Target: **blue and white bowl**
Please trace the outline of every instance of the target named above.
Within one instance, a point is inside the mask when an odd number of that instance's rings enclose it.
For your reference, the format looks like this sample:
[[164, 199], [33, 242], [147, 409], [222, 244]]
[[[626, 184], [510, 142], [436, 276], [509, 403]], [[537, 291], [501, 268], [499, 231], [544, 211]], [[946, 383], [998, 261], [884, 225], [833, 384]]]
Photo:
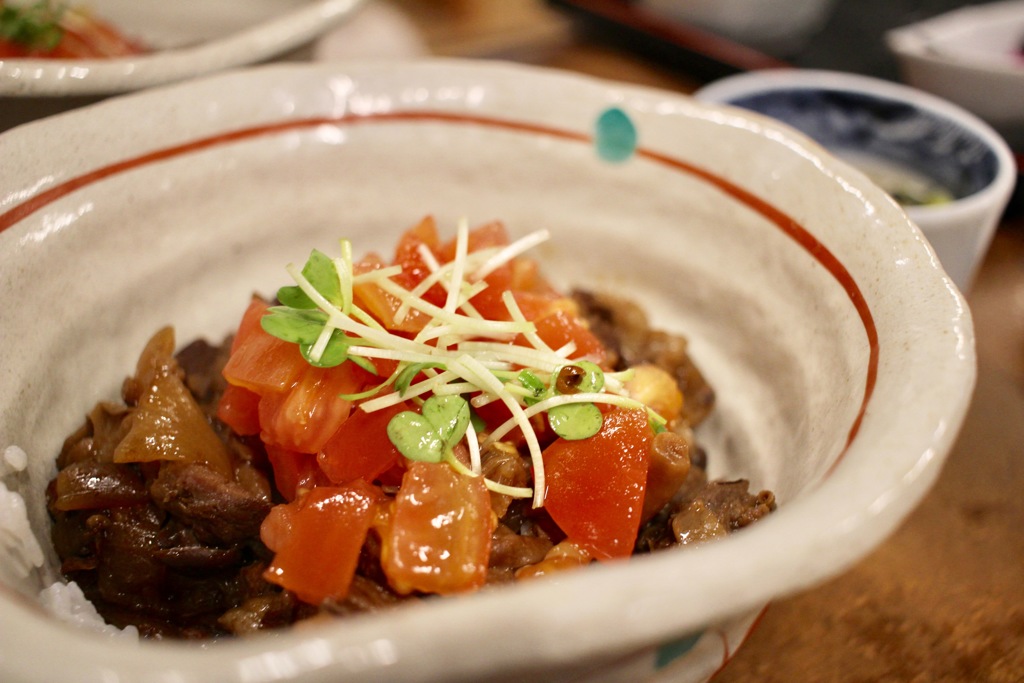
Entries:
[[967, 291], [1017, 181], [1012, 153], [1000, 135], [976, 116], [947, 101], [903, 85], [859, 75], [822, 71], [772, 70], [727, 77], [704, 88], [695, 95], [699, 100], [732, 105], [769, 116], [793, 127], [859, 169], [897, 201], [926, 235], [948, 274], [960, 289]]

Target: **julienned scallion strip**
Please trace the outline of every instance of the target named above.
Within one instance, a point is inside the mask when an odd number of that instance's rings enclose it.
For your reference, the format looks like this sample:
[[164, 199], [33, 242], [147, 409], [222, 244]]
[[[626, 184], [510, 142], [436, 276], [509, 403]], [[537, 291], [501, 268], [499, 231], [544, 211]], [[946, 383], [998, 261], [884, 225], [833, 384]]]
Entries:
[[[552, 350], [537, 334], [535, 325], [523, 316], [510, 292], [502, 294], [511, 321], [486, 320], [468, 301], [488, 286], [483, 277], [549, 238], [547, 231], [536, 231], [504, 247], [468, 252], [469, 225], [462, 220], [457, 228], [455, 255], [451, 263], [439, 264], [427, 248], [422, 258], [432, 272], [411, 292], [390, 278], [402, 271], [397, 265], [355, 275], [350, 241], [341, 240], [341, 257], [331, 258], [314, 249], [301, 270], [292, 263], [286, 268], [296, 285], [280, 288], [277, 305], [261, 320], [264, 330], [277, 337], [298, 344], [306, 360], [317, 367], [331, 367], [349, 360], [376, 374], [373, 358], [398, 361], [397, 370], [366, 391], [344, 396], [368, 413], [409, 400], [420, 403], [420, 412], [402, 411], [388, 425], [389, 438], [407, 459], [446, 463], [467, 476], [481, 476], [481, 451], [517, 427], [524, 435], [534, 471], [534, 488], [512, 487], [484, 478], [491, 491], [517, 497], [532, 497], [535, 508], [543, 505], [546, 487], [541, 446], [529, 418], [545, 411], [552, 429], [564, 439], [585, 439], [599, 432], [603, 421], [597, 402], [632, 408], [645, 407], [626, 393], [622, 373], [606, 374], [588, 359], [568, 359], [576, 351], [573, 344]], [[399, 300], [396, 321], [416, 311], [429, 319], [413, 340], [390, 332], [354, 302], [355, 287], [369, 282]], [[477, 438], [472, 407], [500, 400], [513, 416], [480, 442]], [[446, 290], [445, 305], [437, 306], [422, 298], [435, 283]], [[470, 454], [468, 467], [455, 456], [454, 446], [464, 441]], [[511, 344], [520, 335], [530, 346]], [[665, 421], [649, 410], [655, 425]]]

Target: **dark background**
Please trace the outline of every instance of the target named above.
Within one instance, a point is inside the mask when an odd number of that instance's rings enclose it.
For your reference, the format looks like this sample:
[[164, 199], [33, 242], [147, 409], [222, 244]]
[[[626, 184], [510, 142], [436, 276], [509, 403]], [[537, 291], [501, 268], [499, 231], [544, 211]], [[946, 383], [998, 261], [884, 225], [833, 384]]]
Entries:
[[642, 0], [548, 0], [549, 5], [577, 18], [581, 29], [595, 33], [603, 40], [617, 43], [705, 82], [745, 70], [783, 65], [854, 72], [899, 81], [897, 63], [884, 44], [885, 31], [969, 5], [986, 4], [989, 0], [837, 0], [825, 25], [795, 52], [770, 54], [652, 12]]

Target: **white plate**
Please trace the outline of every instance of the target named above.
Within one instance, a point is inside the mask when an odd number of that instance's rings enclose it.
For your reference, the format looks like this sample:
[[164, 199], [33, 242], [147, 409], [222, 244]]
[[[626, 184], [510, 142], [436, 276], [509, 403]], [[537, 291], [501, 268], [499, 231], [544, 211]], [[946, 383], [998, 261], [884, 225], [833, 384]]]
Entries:
[[91, 10], [126, 34], [139, 39], [154, 51], [139, 56], [98, 60], [0, 59], [0, 96], [40, 96], [101, 95], [125, 92], [181, 80], [224, 69], [259, 62], [305, 44], [352, 15], [365, 0], [90, 0], [87, 4]]
[[885, 36], [887, 44], [899, 61], [903, 78], [910, 84], [959, 104], [992, 124], [1009, 139], [1014, 149], [1024, 148], [1024, 56], [1021, 52], [1024, 41], [1024, 0], [1006, 0], [977, 6], [965, 7], [890, 31]]

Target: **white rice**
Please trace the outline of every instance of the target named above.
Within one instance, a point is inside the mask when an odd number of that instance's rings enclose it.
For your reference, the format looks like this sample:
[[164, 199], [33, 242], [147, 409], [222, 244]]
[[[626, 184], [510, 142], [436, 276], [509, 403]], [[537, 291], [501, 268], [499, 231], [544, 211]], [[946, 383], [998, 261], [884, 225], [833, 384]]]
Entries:
[[62, 621], [126, 641], [138, 641], [139, 635], [136, 626], [129, 626], [123, 630], [105, 623], [91, 602], [88, 601], [77, 584], [73, 582], [66, 583], [56, 582], [39, 592], [39, 599], [45, 608]]
[[[29, 458], [23, 449], [13, 445], [5, 448], [0, 459], [0, 561], [0, 580], [13, 587], [25, 588], [30, 585], [39, 586], [39, 577], [47, 576], [44, 552], [31, 528], [24, 499], [17, 491], [8, 488], [8, 483], [26, 471]], [[132, 626], [123, 630], [106, 624], [93, 605], [86, 599], [79, 586], [73, 582], [52, 581], [38, 593], [38, 600], [53, 616], [62, 621], [113, 637], [129, 641], [138, 641], [138, 630]]]

